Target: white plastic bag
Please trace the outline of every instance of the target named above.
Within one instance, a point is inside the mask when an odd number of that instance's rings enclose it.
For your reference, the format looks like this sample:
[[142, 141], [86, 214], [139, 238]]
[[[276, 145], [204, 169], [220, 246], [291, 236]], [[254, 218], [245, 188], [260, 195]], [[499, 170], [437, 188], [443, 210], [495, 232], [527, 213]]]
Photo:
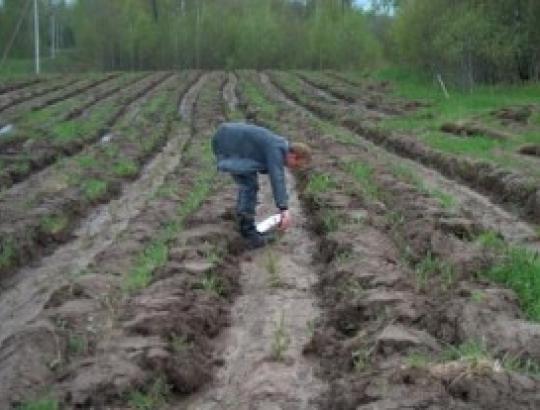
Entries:
[[274, 229], [278, 226], [281, 220], [281, 216], [280, 214], [276, 214], [267, 218], [260, 222], [256, 225], [256, 228], [259, 233], [264, 233]]

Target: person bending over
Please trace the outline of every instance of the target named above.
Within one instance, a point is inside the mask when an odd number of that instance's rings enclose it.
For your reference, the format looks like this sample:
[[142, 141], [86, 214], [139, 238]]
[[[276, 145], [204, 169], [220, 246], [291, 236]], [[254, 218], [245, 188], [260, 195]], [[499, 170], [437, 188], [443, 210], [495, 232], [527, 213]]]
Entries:
[[253, 249], [265, 246], [271, 238], [256, 231], [255, 219], [258, 189], [258, 174], [268, 174], [270, 180], [275, 203], [280, 213], [279, 229], [284, 230], [291, 225], [292, 219], [288, 209], [288, 196], [284, 168], [286, 166], [292, 169], [306, 167], [311, 161], [311, 150], [307, 145], [300, 143], [290, 143], [284, 138], [263, 127], [242, 123], [222, 123], [212, 139], [212, 149], [217, 161], [217, 169], [222, 172], [230, 173], [238, 186], [238, 193], [236, 211], [241, 235], [246, 239], [249, 248]]

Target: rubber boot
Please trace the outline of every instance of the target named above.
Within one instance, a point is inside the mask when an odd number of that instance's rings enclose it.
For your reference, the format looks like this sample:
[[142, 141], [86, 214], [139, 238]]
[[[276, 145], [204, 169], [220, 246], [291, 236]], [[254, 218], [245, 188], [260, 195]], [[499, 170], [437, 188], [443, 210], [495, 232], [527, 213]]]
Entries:
[[242, 236], [246, 241], [249, 249], [255, 249], [263, 247], [272, 242], [272, 237], [259, 233], [256, 228], [254, 218], [249, 216], [241, 215], [239, 218], [239, 224], [240, 232]]

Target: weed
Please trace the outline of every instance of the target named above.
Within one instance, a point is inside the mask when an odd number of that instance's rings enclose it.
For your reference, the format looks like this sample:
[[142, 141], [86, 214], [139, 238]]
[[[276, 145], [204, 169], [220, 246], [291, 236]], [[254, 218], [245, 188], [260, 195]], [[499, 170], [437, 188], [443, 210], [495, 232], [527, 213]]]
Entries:
[[360, 283], [360, 282], [349, 276], [348, 278], [340, 282], [338, 289], [340, 294], [347, 298], [352, 297], [352, 298], [360, 296], [364, 293], [364, 289]]
[[93, 202], [101, 198], [106, 194], [107, 190], [107, 183], [104, 181], [96, 179], [90, 179], [84, 182], [82, 189], [85, 197], [89, 201]]
[[223, 250], [219, 249], [218, 247], [207, 242], [205, 242], [205, 246], [203, 252], [203, 254], [207, 262], [215, 266], [220, 264], [222, 262], [223, 258]]
[[273, 251], [268, 251], [266, 255], [265, 263], [265, 267], [270, 276], [270, 281], [269, 279], [270, 286], [274, 288], [282, 286], [282, 281], [279, 275], [279, 266], [278, 259]]
[[113, 171], [115, 175], [125, 178], [126, 177], [131, 177], [137, 174], [138, 170], [138, 166], [134, 161], [127, 159], [121, 159], [115, 163], [113, 167]]
[[372, 167], [360, 162], [353, 161], [345, 164], [345, 168], [355, 179], [358, 182], [362, 185], [362, 189], [369, 198], [375, 199], [380, 197], [380, 191], [378, 187], [375, 183], [373, 179], [373, 173], [374, 171]]
[[307, 335], [310, 340], [314, 337], [315, 331], [315, 320], [313, 319], [311, 319], [306, 322], [306, 329]]
[[56, 410], [60, 409], [58, 401], [52, 398], [48, 397], [44, 397], [39, 399], [28, 401], [18, 407], [17, 406], [17, 410]]
[[326, 192], [336, 187], [337, 185], [332, 176], [322, 173], [316, 173], [311, 175], [307, 184], [306, 189], [307, 193], [315, 196], [318, 194]]
[[535, 320], [540, 320], [540, 257], [538, 254], [523, 248], [512, 247], [505, 249], [503, 261], [484, 272], [486, 276], [511, 288], [516, 292], [520, 300], [522, 307], [529, 317]]
[[273, 360], [282, 361], [284, 358], [284, 354], [287, 350], [290, 344], [290, 338], [286, 330], [285, 325], [285, 313], [282, 311], [279, 321], [276, 321], [276, 327], [274, 331], [271, 348]]
[[501, 249], [505, 247], [504, 241], [498, 233], [492, 231], [482, 232], [476, 239], [476, 242], [488, 248], [497, 249]]
[[322, 226], [325, 233], [329, 233], [332, 232], [337, 231], [341, 223], [341, 218], [339, 214], [335, 211], [327, 208], [323, 210], [321, 215], [322, 221]]
[[449, 288], [454, 283], [455, 277], [455, 273], [453, 267], [447, 263], [438, 259], [429, 252], [428, 253], [425, 258], [417, 264], [415, 268], [416, 284], [417, 291], [425, 290], [428, 284], [430, 275], [437, 274], [442, 278], [442, 284], [444, 289]]
[[92, 168], [96, 166], [97, 162], [95, 157], [91, 155], [81, 155], [77, 157], [76, 158], [76, 163], [83, 169], [88, 169]]
[[70, 354], [75, 355], [82, 355], [88, 352], [88, 339], [84, 336], [72, 334], [68, 338], [67, 343], [67, 347]]
[[474, 290], [471, 295], [471, 300], [472, 300], [477, 303], [480, 303], [484, 301], [486, 296], [484, 292], [478, 290]]
[[15, 260], [17, 254], [15, 249], [16, 249], [12, 241], [10, 240], [0, 240], [0, 270], [10, 268], [13, 264]]
[[54, 215], [52, 216], [47, 216], [43, 218], [40, 222], [40, 226], [43, 231], [44, 232], [51, 235], [55, 235], [65, 230], [69, 224], [69, 218], [65, 215]]
[[355, 371], [360, 372], [366, 370], [368, 366], [369, 362], [369, 353], [367, 350], [363, 349], [358, 349], [352, 352], [352, 360], [353, 366]]
[[165, 243], [161, 241], [154, 241], [149, 245], [139, 257], [135, 267], [131, 270], [125, 279], [124, 289], [130, 292], [136, 291], [145, 288], [151, 281], [154, 270], [158, 267], [163, 265], [168, 260], [168, 249]]
[[427, 367], [428, 363], [430, 362], [430, 358], [427, 356], [423, 354], [419, 353], [411, 353], [410, 355], [405, 358], [405, 363], [411, 368], [423, 368]]
[[164, 406], [170, 393], [170, 386], [167, 385], [163, 377], [160, 377], [144, 391], [136, 391], [129, 394], [128, 401], [129, 405], [138, 410], [154, 410]]
[[170, 343], [172, 348], [174, 352], [178, 353], [182, 353], [186, 351], [192, 347], [192, 343], [189, 341], [187, 336], [183, 335], [182, 336], [172, 335]]
[[208, 272], [199, 283], [196, 287], [218, 296], [223, 296], [225, 292], [222, 281], [214, 272]]

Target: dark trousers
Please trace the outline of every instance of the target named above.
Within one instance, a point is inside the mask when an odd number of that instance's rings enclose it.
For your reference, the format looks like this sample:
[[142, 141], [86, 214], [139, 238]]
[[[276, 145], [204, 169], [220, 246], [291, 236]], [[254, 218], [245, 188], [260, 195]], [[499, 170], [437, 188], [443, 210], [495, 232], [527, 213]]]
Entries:
[[258, 181], [258, 175], [255, 171], [254, 173], [242, 174], [232, 174], [233, 178], [238, 186], [238, 192], [236, 212], [238, 216], [254, 217], [256, 212], [257, 196], [259, 188]]

